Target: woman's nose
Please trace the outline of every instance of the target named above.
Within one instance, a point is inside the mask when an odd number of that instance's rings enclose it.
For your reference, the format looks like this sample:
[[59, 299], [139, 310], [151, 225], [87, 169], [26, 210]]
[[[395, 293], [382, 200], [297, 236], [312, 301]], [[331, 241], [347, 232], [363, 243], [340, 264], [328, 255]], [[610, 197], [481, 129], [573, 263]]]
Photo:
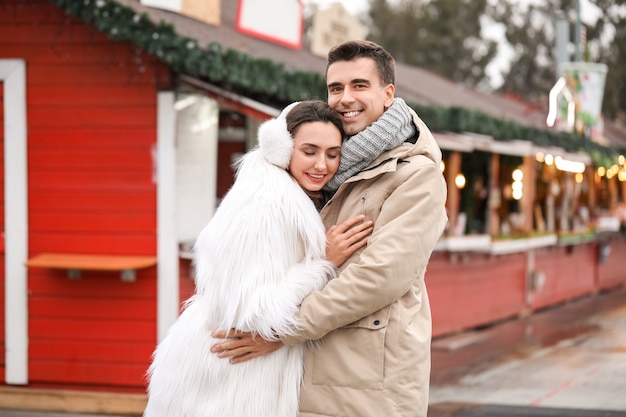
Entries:
[[321, 157], [317, 159], [315, 165], [315, 169], [319, 171], [322, 171], [326, 169], [326, 161], [325, 157]]

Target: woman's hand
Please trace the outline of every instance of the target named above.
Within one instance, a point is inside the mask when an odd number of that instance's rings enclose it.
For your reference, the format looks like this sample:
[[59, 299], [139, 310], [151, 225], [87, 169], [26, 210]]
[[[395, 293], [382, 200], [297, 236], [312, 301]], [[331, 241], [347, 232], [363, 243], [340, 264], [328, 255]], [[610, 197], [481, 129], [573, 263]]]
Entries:
[[347, 220], [340, 224], [331, 226], [326, 234], [327, 241], [326, 252], [326, 259], [331, 262], [337, 267], [341, 266], [354, 252], [367, 244], [367, 238], [373, 231], [373, 221], [364, 221], [365, 215], [360, 215]]
[[283, 346], [283, 343], [279, 341], [274, 342], [268, 341], [257, 335], [255, 336], [248, 332], [243, 332], [232, 330], [228, 332], [224, 331], [217, 331], [212, 333], [213, 338], [229, 339], [214, 345], [210, 348], [212, 353], [217, 353], [218, 357], [223, 358], [230, 358], [230, 362], [233, 364], [244, 362], [251, 359], [269, 354], [277, 350]]

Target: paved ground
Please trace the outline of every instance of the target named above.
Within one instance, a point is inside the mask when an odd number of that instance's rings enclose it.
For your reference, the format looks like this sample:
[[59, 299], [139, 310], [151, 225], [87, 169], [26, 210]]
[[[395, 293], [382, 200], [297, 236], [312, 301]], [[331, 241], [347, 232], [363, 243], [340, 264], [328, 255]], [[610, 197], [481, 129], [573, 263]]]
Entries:
[[[433, 363], [429, 417], [626, 417], [626, 287], [618, 290], [583, 298], [524, 318], [511, 320], [480, 330], [433, 340]], [[112, 417], [90, 414], [72, 414], [0, 410], [0, 417]]]
[[433, 340], [433, 366], [429, 417], [512, 416], [604, 416], [609, 417], [626, 416], [626, 288], [618, 290], [574, 301], [522, 319], [512, 320], [480, 331], [468, 332], [452, 337]]

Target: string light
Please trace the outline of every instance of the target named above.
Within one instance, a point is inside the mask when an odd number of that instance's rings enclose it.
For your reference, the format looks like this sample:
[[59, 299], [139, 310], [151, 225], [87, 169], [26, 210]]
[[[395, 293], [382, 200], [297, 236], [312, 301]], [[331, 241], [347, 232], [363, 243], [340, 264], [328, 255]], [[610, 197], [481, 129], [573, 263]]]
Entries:
[[512, 198], [516, 200], [520, 200], [523, 195], [523, 182], [522, 184], [523, 176], [523, 171], [520, 169], [515, 169], [512, 174], [513, 181], [511, 186], [512, 190]]
[[466, 184], [466, 180], [465, 176], [461, 173], [460, 173], [455, 176], [455, 180], [454, 181], [457, 188], [462, 189], [464, 188]]

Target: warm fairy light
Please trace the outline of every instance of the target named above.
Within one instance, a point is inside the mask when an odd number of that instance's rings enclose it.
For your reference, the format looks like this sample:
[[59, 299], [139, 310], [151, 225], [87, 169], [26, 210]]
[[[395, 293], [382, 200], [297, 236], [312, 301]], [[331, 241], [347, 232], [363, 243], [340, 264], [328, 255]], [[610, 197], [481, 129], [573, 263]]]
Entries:
[[544, 162], [545, 158], [545, 154], [541, 153], [543, 152], [537, 152], [535, 156], [537, 162]]
[[555, 157], [555, 164], [556, 168], [562, 171], [570, 172], [575, 173], [580, 173], [584, 172], [585, 168], [585, 164], [581, 162], [575, 161], [567, 160], [559, 156]]
[[598, 167], [597, 172], [598, 176], [603, 177], [606, 173], [606, 168], [604, 167]]
[[442, 160], [440, 163], [440, 171], [443, 172], [445, 171], [445, 162]]
[[551, 164], [552, 166], [554, 158], [552, 154], [547, 154], [545, 157], [545, 164], [550, 166]]
[[584, 179], [584, 177], [582, 173], [576, 173], [575, 175], [575, 179], [576, 183], [582, 183]]
[[522, 199], [523, 193], [523, 185], [522, 180], [524, 175], [522, 169], [515, 169], [512, 174], [513, 181], [511, 187], [512, 191], [511, 195], [513, 199], [518, 200]]
[[460, 174], [457, 174], [454, 181], [456, 186], [460, 189], [464, 188], [466, 184], [466, 180], [463, 174], [462, 173], [458, 173]]
[[621, 169], [618, 174], [618, 177], [619, 181], [626, 181], [626, 171], [625, 169]]
[[626, 159], [624, 155], [619, 155], [618, 160], [619, 165], [624, 165], [626, 161]]

